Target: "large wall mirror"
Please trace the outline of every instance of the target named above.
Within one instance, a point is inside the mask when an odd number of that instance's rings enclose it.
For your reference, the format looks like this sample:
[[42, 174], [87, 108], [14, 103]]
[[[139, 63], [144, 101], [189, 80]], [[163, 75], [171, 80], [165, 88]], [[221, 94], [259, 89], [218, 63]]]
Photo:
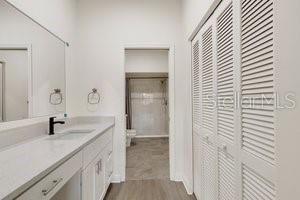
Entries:
[[0, 0], [0, 92], [0, 122], [5, 122], [56, 114], [65, 112], [66, 103], [65, 92], [66, 83], [65, 80], [65, 42], [60, 39], [35, 22], [4, 0]]

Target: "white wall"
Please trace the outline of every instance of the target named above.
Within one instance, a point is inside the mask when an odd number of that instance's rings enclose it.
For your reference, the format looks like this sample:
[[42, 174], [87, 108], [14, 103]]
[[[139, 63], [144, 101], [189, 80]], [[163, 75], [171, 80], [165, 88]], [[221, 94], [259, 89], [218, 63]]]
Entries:
[[186, 104], [187, 114], [185, 117], [187, 130], [186, 131], [186, 135], [184, 138], [184, 148], [183, 152], [185, 156], [183, 162], [184, 163], [183, 170], [183, 180], [185, 185], [187, 189], [190, 194], [193, 190], [193, 154], [192, 143], [193, 145], [192, 136], [192, 119], [191, 114], [192, 110], [191, 101], [191, 44], [188, 40], [192, 33], [200, 22], [212, 4], [214, 0], [183, 0], [182, 5], [183, 13], [182, 18], [183, 16], [183, 25], [184, 29], [183, 38], [184, 43], [183, 46], [183, 54], [185, 70], [186, 70], [185, 74], [187, 74], [185, 81], [188, 83], [187, 94], [188, 98], [188, 104]]
[[280, 97], [279, 102], [284, 105], [287, 100], [284, 95], [294, 95], [293, 99], [296, 103], [296, 107], [291, 109], [282, 109], [278, 108], [275, 113], [275, 121], [276, 145], [277, 149], [276, 150], [278, 166], [277, 176], [277, 199], [285, 200], [286, 199], [299, 199], [300, 194], [299, 185], [300, 175], [299, 171], [300, 167], [300, 158], [299, 154], [300, 150], [299, 144], [300, 138], [299, 120], [300, 110], [300, 93], [299, 89], [300, 85], [299, 72], [300, 61], [299, 56], [300, 36], [300, 23], [299, 25], [300, 14], [299, 10], [300, 6], [300, 1], [295, 0], [293, 1], [274, 1], [274, 5], [276, 13], [274, 23], [274, 30], [275, 36], [274, 40], [275, 65], [274, 75], [276, 92]]
[[[176, 53], [175, 60], [176, 70], [175, 68], [176, 89], [175, 94], [176, 136], [176, 152], [177, 158], [176, 168], [177, 176], [181, 178], [182, 166], [182, 139], [185, 127], [183, 126], [186, 101], [186, 89], [185, 82], [181, 77], [183, 71], [181, 49], [182, 42], [181, 11], [181, 4], [180, 0], [112, 0], [108, 1], [102, 0], [79, 0], [78, 9], [78, 27], [76, 41], [77, 39], [76, 67], [72, 73], [73, 81], [78, 83], [69, 88], [72, 100], [71, 104], [74, 114], [91, 114], [112, 115], [116, 116], [116, 123], [114, 139], [115, 162], [115, 179], [120, 178], [124, 180], [125, 170], [125, 146], [124, 142], [125, 134], [125, 90], [124, 47], [127, 45], [154, 45], [159, 44], [174, 45]], [[87, 94], [94, 87], [98, 87], [102, 97], [101, 102], [97, 110], [93, 112], [89, 112], [86, 105]]]
[[169, 66], [168, 59], [168, 54], [169, 54], [168, 50], [126, 50], [125, 53], [125, 71], [128, 72], [141, 72], [145, 73], [149, 72], [162, 73], [168, 73], [168, 64]]
[[183, 0], [183, 18], [184, 22], [185, 38], [188, 38], [192, 33], [195, 29], [206, 13], [207, 11], [213, 3], [214, 0]]

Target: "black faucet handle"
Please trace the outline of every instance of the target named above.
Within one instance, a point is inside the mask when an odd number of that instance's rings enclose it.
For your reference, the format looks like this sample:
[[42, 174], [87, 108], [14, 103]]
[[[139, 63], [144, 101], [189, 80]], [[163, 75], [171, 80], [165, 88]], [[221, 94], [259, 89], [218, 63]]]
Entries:
[[50, 123], [53, 123], [54, 122], [56, 117], [50, 117], [49, 120]]

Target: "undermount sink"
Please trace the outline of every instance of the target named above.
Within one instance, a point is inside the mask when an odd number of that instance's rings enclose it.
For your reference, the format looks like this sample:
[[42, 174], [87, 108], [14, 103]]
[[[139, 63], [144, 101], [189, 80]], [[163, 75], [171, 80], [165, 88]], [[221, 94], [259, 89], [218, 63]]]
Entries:
[[84, 134], [93, 133], [91, 132], [95, 131], [95, 129], [70, 129], [72, 130], [68, 130], [62, 133], [71, 134]]
[[77, 139], [81, 137], [86, 136], [86, 134], [88, 134], [92, 133], [95, 129], [69, 129], [71, 130], [67, 130], [63, 132], [57, 134], [49, 138], [49, 140], [68, 140]]

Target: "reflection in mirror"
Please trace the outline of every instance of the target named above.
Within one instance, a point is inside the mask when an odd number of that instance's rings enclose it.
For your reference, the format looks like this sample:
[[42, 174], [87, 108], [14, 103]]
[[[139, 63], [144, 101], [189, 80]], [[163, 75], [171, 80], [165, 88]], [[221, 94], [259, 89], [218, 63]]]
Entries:
[[56, 114], [65, 112], [65, 43], [8, 3], [4, 0], [0, 0], [0, 25], [1, 29], [0, 40], [0, 115], [0, 122], [3, 122]]
[[29, 117], [28, 82], [29, 84], [28, 75], [30, 71], [28, 68], [28, 49], [20, 47], [11, 47], [11, 48], [0, 46], [1, 77], [1, 89], [2, 93], [1, 96], [2, 102], [1, 100], [2, 108], [1, 121], [11, 121], [16, 120], [25, 119]]

